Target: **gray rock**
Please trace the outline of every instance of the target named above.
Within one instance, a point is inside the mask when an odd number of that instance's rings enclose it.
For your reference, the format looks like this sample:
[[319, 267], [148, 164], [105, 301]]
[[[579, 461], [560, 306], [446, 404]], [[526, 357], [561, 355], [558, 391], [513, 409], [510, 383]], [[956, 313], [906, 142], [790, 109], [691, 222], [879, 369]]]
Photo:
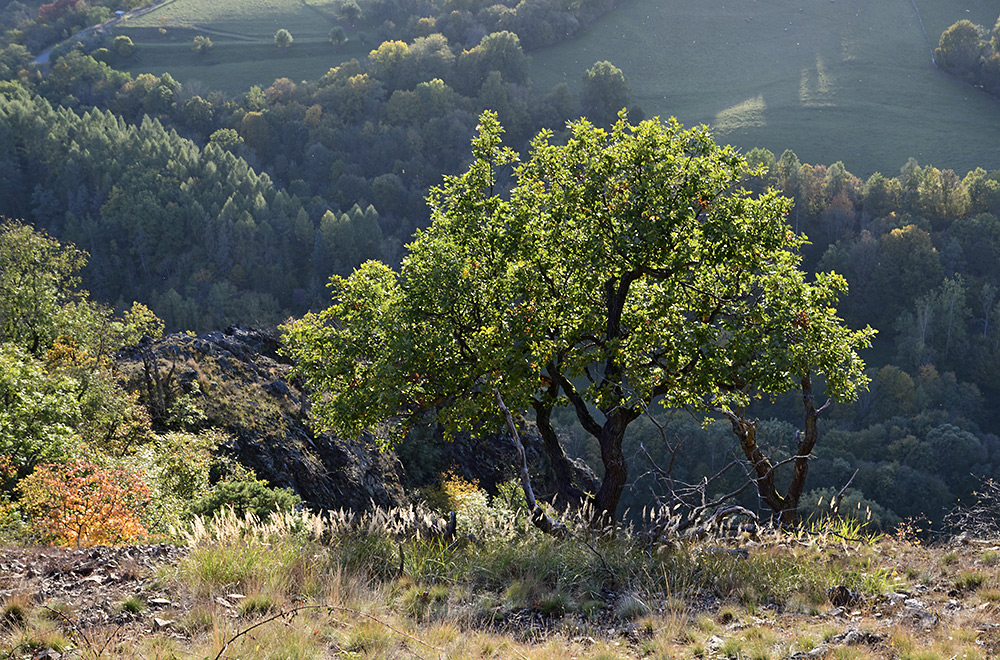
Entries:
[[929, 610], [926, 604], [919, 600], [915, 599], [907, 599], [904, 603], [905, 608], [903, 613], [903, 617], [908, 619], [914, 624], [926, 629], [932, 628], [937, 625], [939, 621], [939, 617]]
[[856, 645], [861, 644], [874, 645], [884, 640], [885, 634], [878, 634], [867, 631], [852, 628], [847, 631], [831, 638], [828, 642], [835, 645]]
[[821, 644], [808, 651], [798, 652], [789, 656], [789, 660], [820, 660], [826, 657], [830, 650], [830, 646], [827, 644]]
[[171, 629], [176, 621], [172, 620], [154, 617], [153, 620], [153, 631], [156, 632]]
[[[175, 333], [119, 352], [115, 357], [120, 372], [127, 378], [126, 387], [145, 397], [147, 386], [147, 364], [155, 377], [180, 392], [197, 393], [196, 401], [206, 416], [204, 425], [224, 429], [233, 439], [220, 449], [273, 485], [291, 489], [313, 507], [327, 509], [364, 509], [374, 505], [391, 508], [408, 503], [399, 462], [393, 452], [380, 452], [372, 439], [348, 441], [314, 431], [309, 418], [308, 397], [290, 377], [291, 362], [280, 354], [278, 338], [263, 332], [234, 325], [223, 332], [212, 332], [197, 338]], [[196, 383], [214, 383], [203, 388], [194, 389]]]

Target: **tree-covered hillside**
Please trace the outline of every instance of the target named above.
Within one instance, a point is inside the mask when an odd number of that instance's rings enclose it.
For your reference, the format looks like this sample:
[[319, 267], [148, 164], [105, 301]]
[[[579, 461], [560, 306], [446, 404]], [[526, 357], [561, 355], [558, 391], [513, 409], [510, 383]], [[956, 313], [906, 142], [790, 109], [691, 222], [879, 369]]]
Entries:
[[[531, 88], [522, 36], [507, 29], [459, 39], [426, 23], [419, 35], [400, 32], [371, 49], [367, 58], [343, 63], [316, 80], [295, 82], [285, 77], [237, 96], [180, 84], [169, 74], [133, 76], [118, 69], [129, 49], [90, 39], [55, 50], [48, 66], [35, 65], [12, 27], [0, 56], [0, 214], [23, 221], [91, 255], [79, 277], [94, 299], [107, 306], [95, 317], [124, 324], [133, 299], [147, 306], [172, 329], [211, 330], [239, 320], [274, 328], [286, 318], [328, 306], [330, 275], [346, 276], [369, 258], [397, 267], [415, 230], [428, 225], [427, 192], [447, 174], [459, 173], [475, 157], [468, 148], [483, 109], [494, 110], [505, 129], [504, 144], [522, 149], [540, 129], [549, 128], [553, 150], [567, 141], [566, 122], [584, 113], [606, 128], [636, 85], [610, 62], [597, 62], [583, 76], [579, 96], [563, 85], [547, 91]], [[870, 507], [884, 525], [924, 513], [936, 520], [1000, 465], [999, 426], [988, 412], [998, 396], [992, 379], [1000, 363], [1000, 172], [981, 169], [960, 173], [911, 160], [895, 171], [857, 178], [840, 163], [808, 165], [793, 154], [754, 149], [745, 157], [767, 171], [745, 181], [756, 199], [769, 198], [771, 188], [791, 197], [787, 220], [793, 242], [809, 237], [802, 251], [807, 272], [837, 270], [850, 284], [838, 311], [852, 328], [870, 324], [881, 332], [865, 358], [872, 387], [853, 404], [831, 407], [822, 421], [803, 506], [851, 485], [845, 496]], [[676, 477], [692, 484], [732, 462], [732, 428], [676, 416], [636, 422], [621, 451], [650, 470], [625, 486], [622, 504], [637, 508], [665, 494], [662, 465], [672, 465]], [[36, 382], [10, 391], [54, 391], [53, 411], [37, 418], [50, 420], [59, 444], [86, 414], [62, 411], [66, 380], [51, 385], [39, 362], [66, 337], [89, 359], [111, 344], [83, 340], [80, 328], [51, 326], [36, 343], [7, 350], [12, 382]], [[761, 417], [760, 436], [777, 462], [794, 457], [802, 400], [755, 401], [746, 414]], [[555, 414], [553, 428], [569, 452], [599, 466], [599, 445], [587, 439], [582, 422]], [[712, 485], [721, 495], [744, 486], [747, 475], [734, 469]], [[504, 199], [512, 182], [506, 169], [496, 177], [496, 199]], [[45, 440], [46, 425], [20, 434]]]

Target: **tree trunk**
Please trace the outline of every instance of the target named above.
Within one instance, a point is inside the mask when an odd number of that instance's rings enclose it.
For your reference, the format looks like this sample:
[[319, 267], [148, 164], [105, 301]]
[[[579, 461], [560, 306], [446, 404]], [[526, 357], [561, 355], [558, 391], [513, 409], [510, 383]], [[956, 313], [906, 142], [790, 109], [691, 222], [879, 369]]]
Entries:
[[797, 438], [797, 451], [794, 463], [793, 477], [784, 498], [785, 508], [782, 514], [782, 522], [788, 524], [797, 524], [799, 520], [798, 511], [799, 500], [803, 491], [807, 475], [809, 458], [818, 439], [818, 419], [821, 413], [830, 405], [829, 401], [819, 408], [815, 407], [810, 374], [805, 374], [801, 380], [801, 388], [804, 407], [804, 430]]
[[756, 435], [758, 425], [757, 420], [746, 420], [744, 410], [739, 412], [723, 411], [724, 415], [730, 420], [734, 433], [737, 437], [744, 455], [750, 463], [756, 475], [755, 481], [759, 495], [772, 510], [779, 514], [784, 522], [786, 503], [783, 498], [777, 491], [775, 484], [775, 469], [768, 457], [764, 455], [757, 444]]
[[622, 410], [607, 414], [606, 421], [598, 437], [605, 474], [595, 499], [594, 510], [591, 520], [591, 526], [595, 528], [607, 526], [617, 520], [617, 508], [628, 477], [627, 463], [622, 448], [625, 431], [630, 420]]
[[800, 380], [804, 407], [804, 431], [796, 437], [797, 450], [793, 461], [794, 467], [791, 481], [784, 495], [779, 493], [775, 481], [776, 467], [760, 449], [756, 442], [757, 422], [747, 420], [743, 411], [721, 411], [730, 421], [745, 456], [752, 466], [756, 476], [755, 481], [759, 495], [778, 516], [781, 524], [794, 525], [799, 522], [798, 506], [804, 487], [808, 470], [809, 457], [818, 439], [818, 417], [830, 404], [830, 400], [818, 409], [815, 405], [810, 375], [806, 374]]
[[583, 490], [576, 485], [574, 476], [574, 469], [565, 452], [551, 423], [551, 406], [541, 401], [536, 401], [532, 403], [536, 414], [536, 422], [539, 433], [543, 440], [545, 449], [552, 470], [554, 474], [558, 497], [564, 506], [579, 508], [585, 504], [587, 497]]

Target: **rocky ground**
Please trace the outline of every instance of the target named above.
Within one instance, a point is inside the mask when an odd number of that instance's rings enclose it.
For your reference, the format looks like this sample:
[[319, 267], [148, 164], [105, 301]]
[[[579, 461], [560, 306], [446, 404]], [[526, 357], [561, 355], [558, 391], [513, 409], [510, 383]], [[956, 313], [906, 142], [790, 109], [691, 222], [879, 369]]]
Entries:
[[[768, 607], [748, 611], [716, 598], [684, 603], [683, 613], [691, 622], [690, 639], [701, 637], [698, 647], [703, 658], [741, 658], [746, 650], [731, 641], [755, 639], [750, 632], [761, 629], [781, 640], [785, 652], [765, 657], [816, 660], [824, 658], [952, 659], [946, 649], [958, 648], [953, 660], [971, 657], [1000, 658], [1000, 599], [996, 564], [990, 565], [999, 547], [976, 542], [961, 541], [939, 548], [912, 547], [894, 557], [892, 546], [884, 550], [885, 567], [900, 571], [900, 586], [894, 591], [868, 598], [836, 584], [828, 592], [829, 602], [808, 612]], [[170, 581], [158, 567], [179, 561], [187, 550], [167, 544], [114, 548], [86, 548], [14, 547], [0, 548], [0, 604], [18, 603], [46, 609], [52, 620], [69, 633], [75, 647], [96, 651], [154, 635], [169, 637], [184, 647], [193, 634], [181, 623], [200, 600], [182, 584]], [[592, 644], [611, 645], [621, 657], [640, 657], [654, 631], [633, 623], [624, 623], [611, 615], [617, 594], [608, 593], [608, 618], [583, 624], [572, 614], [550, 618], [531, 611], [505, 613], [506, 622], [492, 627], [494, 633], [507, 633], [526, 641], [524, 626], [532, 629], [526, 648], [559, 639], [585, 655]], [[241, 594], [213, 594], [211, 606], [217, 615], [232, 619], [236, 629], [254, 624], [252, 618], [238, 613]], [[62, 654], [51, 648], [37, 648], [30, 653], [32, 658], [59, 660]], [[677, 609], [677, 603], [649, 603], [652, 611]], [[809, 650], [795, 650], [797, 643], [810, 636], [815, 642]], [[0, 622], [0, 640], [14, 629], [10, 621]], [[6, 644], [0, 644], [0, 657], [27, 657], [23, 652], [10, 655]], [[129, 608], [130, 598], [143, 602], [142, 608]]]
[[[184, 548], [168, 545], [146, 545], [115, 548], [99, 547], [76, 549], [49, 547], [0, 547], [0, 603], [18, 602], [45, 607], [54, 619], [84, 635], [89, 631], [113, 631], [120, 638], [128, 638], [170, 627], [169, 622], [190, 603], [190, 597], [157, 581], [155, 570], [157, 566], [177, 561], [186, 552]], [[134, 613], [122, 605], [130, 599], [140, 599], [147, 607]]]

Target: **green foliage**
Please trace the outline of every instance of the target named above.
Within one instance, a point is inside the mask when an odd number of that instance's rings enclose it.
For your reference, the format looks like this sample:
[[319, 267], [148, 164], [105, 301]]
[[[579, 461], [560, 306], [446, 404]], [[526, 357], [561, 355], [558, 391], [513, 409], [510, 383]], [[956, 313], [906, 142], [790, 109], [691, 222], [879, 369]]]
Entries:
[[[36, 464], [68, 460], [79, 448], [79, 441], [75, 433], [75, 427], [80, 421], [74, 384], [70, 378], [49, 375], [40, 364], [15, 345], [4, 342], [0, 348], [0, 455], [12, 458], [16, 479], [26, 477]], [[13, 487], [13, 483], [7, 480], [4, 485], [6, 491]]]
[[281, 28], [275, 33], [274, 38], [275, 44], [280, 48], [287, 48], [292, 44], [293, 38], [291, 34], [287, 29]]
[[581, 93], [581, 104], [585, 115], [598, 125], [607, 126], [612, 124], [620, 111], [629, 104], [629, 88], [623, 72], [617, 67], [607, 61], [599, 61], [587, 70], [583, 78], [583, 87]]
[[329, 42], [335, 46], [339, 46], [347, 42], [348, 38], [343, 26], [336, 26], [329, 32]]
[[953, 69], [959, 72], [970, 72], [978, 65], [981, 46], [981, 38], [978, 27], [971, 21], [964, 19], [953, 24], [942, 33], [939, 44], [935, 51], [935, 57], [945, 69]]
[[[129, 463], [144, 471], [153, 496], [150, 506], [152, 531], [165, 533], [172, 527], [177, 527], [192, 515], [191, 505], [212, 493], [211, 477], [213, 468], [218, 464], [213, 452], [226, 437], [218, 431], [209, 430], [198, 433], [172, 432], [155, 436], [154, 440], [143, 446]], [[210, 516], [215, 510], [207, 512]]]
[[28, 477], [38, 464], [64, 464], [88, 449], [100, 455], [120, 458], [132, 453], [151, 438], [150, 420], [134, 396], [124, 391], [107, 363], [111, 353], [145, 335], [159, 337], [164, 324], [143, 305], [136, 303], [120, 317], [88, 300], [86, 292], [78, 290], [77, 270], [84, 265], [84, 254], [24, 225], [8, 222], [0, 227], [0, 278], [5, 283], [0, 297], [0, 403], [0, 454], [8, 457], [10, 472], [0, 479], [0, 491], [9, 497], [18, 481]]
[[213, 43], [210, 38], [204, 35], [196, 35], [193, 39], [192, 49], [197, 53], [204, 56], [211, 52], [213, 47]]
[[78, 290], [79, 280], [78, 272], [86, 262], [86, 255], [74, 246], [63, 246], [53, 238], [24, 224], [8, 221], [0, 226], [0, 340], [16, 345], [37, 357], [45, 352], [60, 334], [64, 333], [76, 315], [77, 306], [85, 295]]
[[218, 145], [223, 149], [230, 151], [234, 150], [243, 145], [244, 141], [236, 130], [225, 128], [213, 132], [210, 137], [210, 142]]
[[[734, 187], [750, 170], [732, 148], [716, 146], [705, 131], [652, 121], [632, 126], [622, 118], [609, 133], [583, 121], [572, 125], [570, 142], [559, 147], [544, 132], [533, 141], [528, 158], [518, 165], [517, 154], [500, 146], [500, 128], [493, 114], [484, 113], [473, 149], [475, 160], [466, 174], [448, 178], [431, 193], [432, 226], [415, 239], [398, 275], [382, 264], [367, 262], [347, 279], [333, 277], [334, 306], [283, 327], [298, 372], [317, 393], [314, 412], [325, 425], [351, 437], [370, 429], [392, 443], [412, 416], [435, 406], [449, 432], [500, 426], [494, 391], [516, 410], [573, 403], [584, 429], [600, 440], [607, 471], [597, 507], [613, 516], [624, 482], [625, 462], [620, 450], [625, 428], [655, 399], [671, 406], [710, 408], [745, 405], [754, 392], [772, 395], [787, 391], [812, 371], [825, 375], [830, 395], [848, 400], [866, 382], [857, 350], [867, 345], [873, 331], [852, 332], [843, 326], [832, 307], [845, 284], [837, 275], [822, 275], [807, 283], [793, 251], [802, 243], [782, 222], [788, 203], [771, 192], [755, 198]], [[514, 185], [508, 198], [496, 193], [499, 171], [513, 167]], [[579, 391], [573, 380], [590, 376], [590, 385]]]
[[528, 83], [529, 61], [522, 49], [520, 40], [516, 34], [508, 31], [503, 31], [486, 35], [476, 47], [462, 53], [458, 61], [458, 75], [465, 90], [470, 93], [476, 93], [492, 71], [499, 73], [504, 81], [522, 84]]
[[[296, 238], [296, 249], [287, 241], [293, 228], [286, 219], [297, 218], [303, 202], [276, 188], [269, 176], [256, 173], [229, 149], [241, 153], [240, 136], [223, 132], [203, 150], [148, 118], [134, 126], [105, 111], [78, 115], [68, 110], [55, 110], [42, 99], [30, 103], [24, 93], [0, 94], [0, 131], [16, 137], [4, 142], [0, 159], [9, 164], [19, 150], [39, 166], [20, 196], [13, 190], [0, 201], [0, 212], [34, 203], [37, 221], [60, 228], [60, 235], [69, 240], [86, 241], [95, 251], [86, 275], [95, 294], [106, 300], [129, 300], [140, 287], [153, 309], [162, 310], [172, 325], [221, 327], [238, 319], [276, 320], [280, 316], [276, 292], [290, 305], [293, 292], [292, 279], [308, 280], [309, 262], [301, 260], [301, 243]], [[136, 113], [168, 111], [175, 106], [179, 85], [167, 76], [132, 81], [124, 86], [122, 104], [132, 105]], [[34, 289], [21, 292], [14, 310], [39, 310], [31, 314], [48, 314], [53, 305], [41, 300], [31, 303], [20, 301]], [[72, 141], [45, 140], [43, 136], [66, 129], [77, 137]], [[55, 208], [79, 197], [88, 201], [70, 214]], [[266, 119], [256, 136], [262, 144], [270, 139]], [[290, 269], [277, 265], [295, 252], [297, 265]], [[75, 276], [83, 255], [75, 255], [75, 264], [62, 270]], [[20, 318], [3, 311], [0, 320], [9, 326]], [[58, 318], [34, 325], [47, 331], [57, 325]], [[54, 330], [36, 340], [40, 348], [53, 339]], [[306, 249], [311, 249], [317, 228], [311, 227]], [[192, 250], [200, 254], [180, 259], [178, 253]], [[125, 168], [125, 161], [142, 164]], [[53, 73], [45, 83], [55, 85]], [[95, 87], [80, 79], [89, 90]]]
[[114, 38], [114, 48], [116, 53], [123, 58], [129, 58], [135, 53], [136, 49], [134, 44], [131, 38], [125, 35], [120, 35]]
[[287, 489], [269, 487], [265, 481], [254, 479], [221, 481], [208, 493], [191, 502], [190, 509], [194, 515], [210, 517], [226, 510], [231, 510], [241, 517], [247, 514], [252, 514], [260, 519], [265, 519], [274, 513], [293, 510], [303, 502], [300, 497]]

